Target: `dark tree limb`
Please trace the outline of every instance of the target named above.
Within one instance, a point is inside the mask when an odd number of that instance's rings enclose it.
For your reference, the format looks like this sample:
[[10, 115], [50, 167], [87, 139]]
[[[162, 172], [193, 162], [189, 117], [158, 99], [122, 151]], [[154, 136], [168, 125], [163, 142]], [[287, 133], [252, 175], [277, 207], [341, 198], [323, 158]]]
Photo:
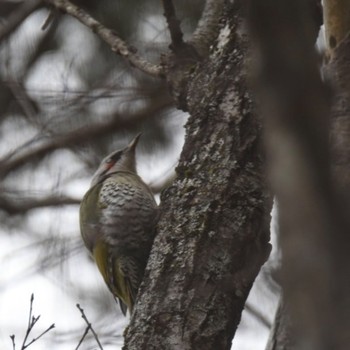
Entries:
[[245, 311], [246, 311], [254, 317], [264, 326], [268, 329], [272, 328], [271, 327], [271, 323], [266, 317], [263, 313], [254, 306], [247, 302], [245, 305]]
[[16, 200], [12, 198], [1, 195], [0, 198], [0, 210], [4, 211], [11, 215], [24, 214], [31, 210], [39, 208], [48, 207], [55, 207], [67, 205], [77, 205], [80, 203], [80, 199], [77, 199], [66, 196], [58, 195], [51, 195], [41, 198], [36, 197], [30, 198], [26, 198], [22, 196], [20, 200]]
[[[100, 350], [103, 350], [103, 348], [100, 341], [98, 336], [94, 329], [93, 329], [92, 325], [85, 314], [84, 309], [78, 304], [76, 304], [76, 306], [79, 310], [83, 319], [87, 325], [87, 327], [86, 329], [91, 331], [95, 340], [98, 345]], [[80, 344], [78, 344], [77, 348], [78, 348]]]
[[5, 23], [0, 25], [0, 42], [6, 38], [9, 35], [32, 13], [43, 3], [43, 0], [25, 0], [19, 7], [18, 9], [13, 11], [8, 18]]
[[53, 135], [50, 140], [34, 147], [29, 147], [18, 154], [13, 154], [13, 153], [0, 159], [0, 178], [3, 178], [13, 171], [33, 161], [42, 159], [46, 155], [55, 150], [74, 146], [89, 141], [93, 138], [101, 137], [109, 134], [121, 128], [134, 127], [137, 122], [144, 120], [158, 111], [169, 106], [169, 101], [165, 99], [161, 99], [161, 100], [138, 113], [126, 119], [119, 116], [115, 116], [109, 120], [102, 123], [94, 123], [71, 131], [61, 135]]
[[131, 65], [152, 76], [159, 77], [163, 76], [162, 66], [153, 64], [137, 54], [136, 49], [131, 47], [124, 41], [113, 31], [105, 27], [82, 9], [67, 0], [46, 0], [46, 2], [54, 6], [58, 9], [74, 17], [93, 31], [115, 52], [126, 59]]
[[175, 52], [184, 44], [183, 38], [183, 34], [181, 30], [180, 23], [179, 19], [176, 17], [175, 8], [172, 0], [162, 0], [163, 4], [164, 11], [164, 15], [167, 21], [168, 25], [168, 27], [171, 39], [172, 44], [171, 42], [170, 48]]

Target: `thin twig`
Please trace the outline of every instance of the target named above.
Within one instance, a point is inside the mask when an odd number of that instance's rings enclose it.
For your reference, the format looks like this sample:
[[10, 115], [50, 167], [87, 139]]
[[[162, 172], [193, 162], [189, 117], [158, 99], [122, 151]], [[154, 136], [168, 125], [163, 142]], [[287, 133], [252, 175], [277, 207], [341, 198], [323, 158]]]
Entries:
[[[33, 314], [33, 309], [34, 295], [32, 292], [30, 300], [30, 307], [28, 319], [28, 323], [26, 333], [20, 350], [24, 350], [43, 336], [55, 327], [55, 324], [52, 324], [44, 331], [38, 336], [34, 338], [28, 343], [26, 344], [27, 341], [31, 331], [32, 331], [35, 325], [38, 321], [40, 319], [40, 315], [36, 317]], [[12, 341], [13, 349], [14, 350], [15, 350], [15, 335], [11, 335], [10, 337]]]
[[[25, 345], [22, 349], [23, 350], [30, 346], [32, 344], [39, 339], [44, 335], [54, 328], [55, 328], [55, 324], [51, 324], [49, 327], [38, 336], [37, 337], [32, 339], [29, 343]], [[39, 317], [35, 319], [37, 320], [36, 321], [40, 318]], [[34, 324], [33, 325], [34, 327]]]
[[[27, 119], [33, 123], [37, 124], [36, 117], [37, 114], [33, 105], [33, 103], [23, 87], [22, 83], [19, 82], [14, 79], [9, 77], [7, 81], [6, 80], [6, 84], [11, 91], [17, 102], [22, 109]], [[7, 71], [10, 72], [10, 70]]]
[[110, 46], [113, 51], [122, 56], [133, 66], [147, 74], [157, 77], [163, 76], [163, 70], [160, 65], [156, 65], [146, 60], [137, 54], [136, 49], [132, 48], [113, 31], [104, 26], [82, 9], [67, 0], [46, 0], [46, 2], [74, 17], [88, 27]]
[[25, 0], [27, 1], [23, 1], [23, 3], [19, 8], [19, 9], [13, 11], [9, 16], [5, 24], [5, 25], [0, 26], [0, 42], [3, 40], [14, 31], [17, 27], [19, 25], [33, 12], [38, 8], [43, 1], [44, 0]]
[[25, 344], [28, 337], [32, 328], [32, 313], [33, 307], [34, 295], [32, 292], [30, 300], [30, 308], [29, 312], [28, 323], [26, 333], [22, 344], [21, 349], [24, 349], [25, 348]]
[[170, 47], [175, 53], [177, 49], [184, 44], [182, 30], [181, 32], [180, 22], [176, 16], [175, 9], [172, 0], [163, 0], [164, 15], [167, 21], [172, 43]]
[[14, 350], [15, 350], [15, 335], [10, 335], [11, 341], [12, 341], [13, 349]]
[[99, 340], [97, 335], [92, 326], [92, 325], [87, 318], [85, 314], [83, 309], [80, 306], [80, 304], [76, 304], [76, 306], [79, 310], [81, 313], [82, 317], [86, 323], [88, 327], [88, 329], [90, 329], [93, 334], [94, 337], [96, 341], [99, 346], [100, 349], [103, 350], [103, 348]]
[[87, 326], [82, 337], [81, 338], [76, 348], [75, 349], [75, 350], [79, 350], [78, 349], [83, 342], [83, 341], [88, 333], [88, 332], [90, 328], [91, 327]]
[[36, 112], [34, 108], [33, 104], [29, 96], [26, 91], [23, 87], [22, 82], [18, 81], [15, 76], [13, 68], [12, 52], [11, 46], [9, 41], [5, 42], [6, 45], [4, 65], [5, 65], [5, 78], [4, 82], [12, 93], [18, 104], [22, 109], [27, 119], [36, 124]]
[[270, 329], [272, 326], [271, 322], [262, 314], [259, 310], [249, 303], [246, 303], [245, 306], [245, 310], [260, 321], [267, 329]]

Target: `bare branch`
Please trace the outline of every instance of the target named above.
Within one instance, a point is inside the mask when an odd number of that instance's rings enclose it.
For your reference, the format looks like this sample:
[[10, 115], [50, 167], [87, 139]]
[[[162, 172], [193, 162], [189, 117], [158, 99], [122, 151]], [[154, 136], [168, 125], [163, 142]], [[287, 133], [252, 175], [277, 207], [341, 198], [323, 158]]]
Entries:
[[4, 197], [4, 196], [0, 197], [0, 209], [12, 215], [19, 214], [24, 214], [29, 211], [34, 209], [46, 207], [52, 207], [68, 205], [78, 205], [80, 202], [80, 200], [65, 196], [57, 195], [50, 195], [43, 198], [23, 198], [19, 201]]
[[192, 36], [190, 42], [196, 49], [200, 55], [205, 57], [208, 54], [210, 46], [212, 45], [217, 35], [219, 28], [219, 17], [221, 12], [223, 8], [224, 2], [223, 0], [207, 0], [202, 16], [195, 31]]
[[10, 335], [11, 340], [13, 348], [13, 350], [15, 350], [15, 335]]
[[[8, 77], [8, 79], [5, 83], [11, 91], [17, 102], [19, 104], [23, 111], [27, 119], [36, 124], [37, 124], [36, 119], [36, 111], [32, 101], [24, 88], [22, 83], [18, 81], [11, 77]], [[7, 71], [10, 72], [10, 70]]]
[[[34, 338], [28, 343], [26, 343], [29, 336], [35, 325], [40, 318], [40, 315], [36, 317], [33, 314], [33, 309], [34, 295], [32, 292], [30, 300], [30, 308], [29, 312], [28, 323], [26, 333], [20, 350], [24, 350], [43, 336], [55, 327], [55, 324], [52, 324], [38, 336]], [[14, 350], [15, 350], [15, 335], [11, 335], [10, 337], [12, 341], [13, 349]]]
[[18, 10], [14, 10], [9, 17], [6, 22], [5, 25], [0, 26], [0, 42], [4, 39], [14, 31], [17, 27], [19, 25], [33, 12], [38, 8], [43, 1], [44, 0], [25, 0], [27, 1], [23, 1], [23, 3]]
[[85, 329], [85, 330], [76, 348], [74, 349], [77, 350], [78, 350], [80, 346], [83, 342], [85, 338], [89, 331], [90, 327], [88, 325]]
[[158, 111], [169, 106], [169, 100], [165, 99], [160, 99], [158, 103], [152, 104], [149, 108], [138, 113], [132, 117], [126, 119], [115, 117], [103, 123], [97, 123], [88, 125], [74, 130], [65, 134], [54, 137], [49, 141], [38, 146], [33, 149], [31, 148], [24, 151], [20, 154], [9, 159], [9, 156], [4, 156], [0, 161], [0, 178], [4, 177], [12, 171], [26, 164], [31, 161], [39, 159], [56, 149], [65, 148], [97, 138], [112, 133], [118, 129], [135, 127], [136, 123], [143, 120], [147, 117], [154, 114]]
[[176, 16], [175, 9], [172, 0], [163, 0], [164, 15], [167, 21], [170, 34], [172, 43], [169, 47], [175, 52], [176, 52], [178, 48], [182, 46], [184, 43], [182, 30], [181, 32], [180, 22]]
[[32, 328], [32, 313], [33, 307], [34, 295], [32, 292], [30, 300], [30, 308], [29, 312], [28, 323], [26, 332], [22, 345], [21, 349], [23, 349], [25, 346], [26, 341], [29, 335]]
[[54, 328], [55, 328], [55, 324], [51, 324], [49, 327], [38, 336], [34, 338], [27, 344], [23, 347], [23, 350], [27, 348], [32, 344], [43, 336], [47, 333]]
[[103, 348], [99, 340], [97, 335], [92, 326], [92, 325], [87, 318], [85, 314], [83, 309], [81, 308], [79, 304], [76, 304], [76, 306], [79, 310], [81, 313], [82, 317], [86, 323], [88, 327], [88, 329], [90, 329], [93, 334], [96, 341], [99, 346], [100, 349], [103, 350]]
[[46, 0], [46, 2], [74, 17], [88, 27], [110, 46], [112, 50], [123, 57], [133, 66], [147, 74], [157, 77], [163, 77], [163, 70], [161, 66], [147, 61], [136, 53], [136, 49], [130, 46], [113, 31], [104, 26], [82, 9], [67, 0]]
[[261, 311], [251, 304], [247, 302], [245, 306], [245, 310], [257, 319], [263, 325], [268, 329], [270, 329], [272, 325], [271, 324], [271, 323]]

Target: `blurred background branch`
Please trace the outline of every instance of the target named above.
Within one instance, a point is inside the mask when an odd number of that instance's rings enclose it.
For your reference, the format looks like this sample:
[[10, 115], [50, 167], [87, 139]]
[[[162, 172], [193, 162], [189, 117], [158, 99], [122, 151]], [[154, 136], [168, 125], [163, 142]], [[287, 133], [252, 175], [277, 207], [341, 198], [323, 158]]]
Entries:
[[105, 27], [97, 21], [81, 8], [76, 6], [68, 0], [45, 0], [49, 3], [53, 5], [62, 11], [74, 17], [87, 26], [109, 45], [113, 51], [125, 58], [131, 65], [152, 76], [162, 76], [162, 71], [161, 67], [147, 61], [137, 54], [137, 49], [131, 47], [113, 31]]
[[0, 41], [4, 40], [9, 35], [34, 11], [43, 3], [43, 0], [24, 0], [15, 5], [19, 8], [11, 12], [10, 16], [8, 16], [7, 20], [2, 23], [0, 27]]
[[39, 208], [48, 207], [53, 207], [67, 205], [77, 205], [80, 203], [80, 199], [76, 199], [65, 196], [56, 195], [49, 195], [45, 197], [41, 198], [36, 197], [30, 198], [26, 198], [25, 196], [21, 196], [21, 200], [18, 202], [19, 193], [14, 193], [11, 197], [1, 196], [0, 199], [0, 210], [4, 211], [10, 215], [24, 214], [31, 210]]

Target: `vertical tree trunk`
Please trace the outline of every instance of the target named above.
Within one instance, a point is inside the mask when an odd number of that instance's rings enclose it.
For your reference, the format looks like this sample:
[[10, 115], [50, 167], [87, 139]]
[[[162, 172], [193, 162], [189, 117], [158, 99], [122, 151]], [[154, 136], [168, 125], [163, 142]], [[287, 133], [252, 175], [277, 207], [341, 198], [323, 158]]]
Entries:
[[281, 298], [277, 309], [274, 322], [272, 327], [270, 333], [266, 350], [291, 350], [295, 349], [295, 343], [292, 331], [291, 330], [291, 326], [289, 313], [286, 309], [283, 298]]
[[[247, 42], [240, 1], [226, 1], [220, 20], [219, 35], [212, 47], [210, 57], [195, 64], [183, 66], [177, 61], [169, 69], [177, 69], [168, 79], [176, 78], [176, 84], [172, 81], [174, 95], [181, 99], [181, 105], [189, 111], [190, 117], [186, 126], [186, 139], [177, 170], [177, 181], [162, 194], [161, 214], [158, 231], [136, 307], [126, 336], [124, 349], [179, 349], [183, 350], [230, 349], [233, 336], [240, 320], [245, 301], [255, 278], [270, 252], [269, 231], [271, 200], [266, 188], [260, 145], [261, 126], [254, 112], [251, 96], [247, 88], [246, 74]], [[186, 78], [178, 83], [180, 74]]]
[[[311, 22], [304, 0], [265, 1], [252, 0], [254, 8], [253, 25], [263, 63], [262, 76], [267, 135], [266, 140], [271, 179], [279, 203], [281, 242], [283, 258], [282, 273], [284, 295], [286, 299], [286, 308], [291, 320], [290, 337], [296, 342], [287, 349], [310, 350], [347, 349], [349, 345], [350, 257], [348, 253], [350, 228], [349, 221], [349, 152], [350, 148], [349, 105], [349, 51], [346, 40], [340, 42], [335, 52], [330, 76], [337, 76], [337, 99], [330, 119], [330, 96], [327, 85], [322, 82], [318, 69], [317, 57], [313, 47]], [[329, 124], [333, 122], [333, 146], [331, 154], [329, 144]], [[332, 162], [336, 171], [331, 174]], [[285, 334], [287, 329], [280, 329]]]
[[[350, 340], [350, 258], [349, 250], [350, 244], [350, 219], [349, 215], [350, 211], [350, 35], [348, 34], [341, 42], [333, 53], [333, 58], [327, 69], [330, 74], [333, 83], [335, 87], [335, 96], [331, 116], [331, 143], [332, 171], [335, 194], [337, 201], [337, 206], [333, 209], [337, 211], [338, 223], [338, 229], [333, 231], [331, 244], [329, 248], [332, 259], [332, 273], [331, 288], [333, 304], [333, 311], [330, 323], [337, 339], [337, 349], [345, 350], [349, 348]], [[350, 30], [350, 21], [347, 26]]]

